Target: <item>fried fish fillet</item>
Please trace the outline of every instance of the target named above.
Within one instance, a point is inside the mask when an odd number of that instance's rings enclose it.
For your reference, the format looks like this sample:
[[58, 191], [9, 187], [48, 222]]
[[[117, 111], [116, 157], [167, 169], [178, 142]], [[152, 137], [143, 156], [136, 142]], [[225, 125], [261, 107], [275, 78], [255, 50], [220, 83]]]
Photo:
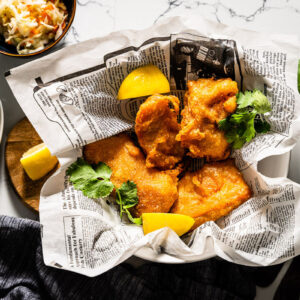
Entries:
[[177, 120], [179, 112], [179, 102], [178, 97], [156, 94], [149, 97], [140, 107], [136, 117], [135, 126], [135, 131], [140, 145], [147, 155], [146, 162], [146, 166], [149, 168], [156, 167], [163, 170], [174, 168], [177, 163], [182, 160], [184, 151], [179, 142], [175, 140], [176, 136], [180, 129], [180, 125]]
[[214, 161], [226, 159], [230, 155], [230, 150], [223, 131], [219, 130], [217, 123], [235, 111], [236, 107], [236, 95], [238, 91], [237, 83], [229, 78], [216, 80], [211, 79], [200, 79], [196, 81], [189, 81], [187, 85], [188, 89], [185, 95], [184, 104], [184, 108], [182, 111], [182, 116], [181, 129], [179, 133], [176, 137], [176, 140], [181, 141], [181, 146], [189, 149], [188, 155], [195, 158], [201, 158], [205, 157], [208, 161], [212, 160]]
[[214, 221], [226, 215], [251, 197], [251, 190], [245, 182], [241, 174], [235, 166], [232, 160], [228, 160], [220, 162], [216, 162], [205, 164], [203, 168], [195, 172], [186, 172], [182, 179], [179, 181], [178, 186], [179, 195], [177, 200], [171, 210], [172, 213], [184, 214], [192, 217], [195, 219], [195, 223], [192, 229], [193, 229], [208, 221]]
[[111, 180], [116, 187], [120, 187], [122, 183], [128, 180], [134, 181], [137, 186], [139, 202], [134, 208], [133, 213], [138, 216], [145, 212], [168, 212], [178, 196], [177, 185], [177, 179], [178, 171], [174, 170], [170, 171], [160, 171], [156, 169], [151, 169], [147, 168], [144, 156], [140, 149], [136, 147], [130, 137], [123, 133], [118, 135], [99, 141], [86, 145], [83, 150], [85, 159], [90, 163], [96, 163], [103, 162], [107, 164], [112, 170]]

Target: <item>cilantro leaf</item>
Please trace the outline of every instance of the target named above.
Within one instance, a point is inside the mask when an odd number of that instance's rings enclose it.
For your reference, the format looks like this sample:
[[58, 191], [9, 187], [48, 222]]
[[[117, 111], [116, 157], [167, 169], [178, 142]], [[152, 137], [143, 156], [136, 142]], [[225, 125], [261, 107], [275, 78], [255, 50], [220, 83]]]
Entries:
[[247, 119], [246, 124], [246, 128], [242, 136], [245, 140], [247, 142], [249, 142], [255, 137], [256, 133], [254, 126], [254, 122], [255, 114], [251, 114]]
[[262, 92], [258, 90], [254, 90], [252, 93], [252, 97], [254, 98], [253, 105], [254, 109], [257, 114], [264, 114], [271, 111], [271, 105], [267, 98]]
[[251, 92], [252, 91], [247, 91], [244, 93], [240, 92], [237, 96], [237, 102], [238, 106], [237, 113], [246, 111], [243, 109], [247, 108], [251, 111], [256, 113], [259, 114], [263, 114], [267, 112], [271, 111], [271, 106], [267, 98], [261, 91], [255, 89]]
[[111, 175], [112, 171], [109, 166], [102, 162], [98, 163], [94, 168], [89, 164], [81, 158], [78, 158], [76, 162], [75, 162], [67, 169], [66, 174], [69, 178], [70, 182], [72, 182], [75, 189], [81, 190], [83, 194], [87, 197], [95, 199], [102, 197], [106, 197], [110, 195], [113, 190], [116, 189], [116, 201], [120, 208], [120, 215], [122, 219], [123, 212], [127, 214], [129, 220], [133, 223], [140, 225], [142, 224], [142, 219], [132, 217], [131, 212], [128, 210], [138, 204], [138, 200], [137, 189], [136, 184], [132, 181], [128, 181], [122, 184], [119, 189], [115, 188], [114, 184], [110, 180]]
[[232, 127], [232, 129], [226, 132], [225, 136], [227, 140], [228, 143], [234, 143], [234, 141], [239, 139], [238, 129], [234, 127]]
[[78, 158], [76, 162], [75, 162], [67, 169], [66, 174], [66, 175], [70, 176], [70, 181], [74, 184], [74, 188], [79, 190], [83, 189], [88, 182], [97, 178], [97, 175], [92, 166], [85, 162], [82, 158]]
[[266, 133], [266, 132], [270, 131], [270, 124], [268, 122], [264, 121], [263, 121], [260, 119], [255, 119], [254, 122], [254, 127], [257, 133]]
[[237, 99], [238, 109], [242, 109], [248, 107], [248, 106], [252, 106], [252, 102], [253, 100], [251, 96], [252, 95], [251, 91], [245, 91], [245, 93], [239, 92], [236, 97]]
[[132, 217], [131, 213], [126, 209], [126, 211], [128, 218], [131, 222], [136, 224], [138, 225], [142, 225], [142, 219], [141, 217], [137, 218]]
[[87, 183], [82, 190], [83, 194], [88, 197], [91, 198], [96, 199], [102, 197], [106, 197], [110, 195], [114, 188], [114, 186], [112, 182], [107, 180], [100, 180], [94, 179], [96, 180], [92, 180]]
[[96, 174], [93, 168], [81, 158], [78, 158], [76, 162], [75, 162], [70, 166], [69, 167], [66, 172], [66, 175], [70, 176], [70, 180], [77, 180], [83, 178], [90, 179], [88, 178], [93, 178], [97, 175]]
[[226, 118], [222, 120], [220, 121], [219, 121], [218, 125], [221, 130], [226, 131], [230, 128], [230, 125], [229, 118]]
[[[66, 173], [70, 178], [70, 182], [72, 182], [75, 189], [82, 191], [84, 195], [90, 198], [94, 198], [105, 197], [111, 193], [114, 188], [113, 184], [109, 180], [111, 174], [111, 170], [105, 163], [100, 163], [96, 166], [96, 170], [93, 169], [93, 167], [81, 158], [78, 158], [76, 162], [75, 162], [67, 169]], [[98, 178], [101, 178], [105, 180], [99, 180]]]
[[225, 136], [229, 144], [231, 142], [234, 149], [239, 149], [247, 142], [251, 141], [255, 135], [256, 133], [254, 126], [254, 124], [255, 114], [251, 113], [243, 113], [241, 114], [235, 114], [233, 115], [228, 119], [229, 129], [225, 132]]
[[111, 176], [112, 172], [112, 171], [109, 166], [108, 167], [105, 163], [101, 162], [96, 166], [95, 171], [97, 175], [97, 177], [104, 179], [105, 179], [109, 180]]
[[225, 119], [221, 120], [218, 124], [219, 128], [224, 131], [227, 142], [232, 144], [233, 149], [239, 149], [246, 143], [251, 141], [255, 137], [257, 133], [267, 133], [270, 129], [270, 124], [267, 122], [262, 120], [262, 115], [267, 112], [271, 111], [271, 106], [266, 96], [262, 92], [258, 90], [251, 91], [247, 91], [244, 93], [240, 92], [237, 96], [237, 102], [238, 106], [236, 112], [230, 116]]
[[117, 202], [120, 206], [120, 214], [121, 218], [122, 218], [123, 213], [126, 213], [129, 220], [133, 223], [140, 225], [142, 224], [142, 219], [140, 218], [133, 218], [129, 210], [129, 208], [131, 208], [138, 204], [137, 188], [135, 183], [132, 181], [126, 181], [128, 182], [122, 184], [122, 186], [118, 189], [117, 190]]
[[129, 208], [135, 206], [138, 202], [137, 189], [136, 184], [132, 181], [127, 181], [127, 182], [122, 184], [122, 186], [118, 189], [122, 199], [124, 208]]
[[241, 113], [236, 113], [232, 115], [231, 116], [231, 121], [235, 123], [240, 124], [246, 121], [247, 122], [249, 114], [250, 115], [252, 115], [248, 112], [243, 112]]

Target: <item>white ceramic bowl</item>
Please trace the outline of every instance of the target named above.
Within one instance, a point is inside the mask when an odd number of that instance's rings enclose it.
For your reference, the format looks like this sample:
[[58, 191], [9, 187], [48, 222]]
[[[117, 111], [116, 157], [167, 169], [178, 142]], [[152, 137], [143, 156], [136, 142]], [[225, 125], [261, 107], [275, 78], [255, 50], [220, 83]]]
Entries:
[[[290, 153], [289, 152], [282, 155], [275, 156], [271, 156], [264, 159], [258, 163], [258, 171], [264, 175], [270, 177], [287, 177], [290, 157]], [[143, 247], [134, 255], [145, 260], [161, 263], [182, 264], [182, 263], [200, 261], [199, 259], [184, 260], [176, 258], [170, 255], [163, 253], [156, 254], [151, 248]], [[200, 260], [208, 259], [215, 256], [215, 253], [212, 251], [207, 251]]]

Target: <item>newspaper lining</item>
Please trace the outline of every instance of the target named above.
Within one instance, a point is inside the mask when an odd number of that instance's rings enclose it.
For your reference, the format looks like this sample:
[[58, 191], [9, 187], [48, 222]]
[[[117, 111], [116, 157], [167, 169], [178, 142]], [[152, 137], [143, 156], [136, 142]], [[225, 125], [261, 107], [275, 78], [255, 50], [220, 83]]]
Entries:
[[[10, 71], [7, 80], [23, 110], [51, 151], [59, 157], [61, 167], [45, 184], [41, 192], [40, 215], [44, 261], [48, 265], [95, 277], [120, 263], [144, 247], [150, 247], [154, 253], [166, 253], [184, 261], [199, 260], [215, 254], [229, 261], [247, 265], [268, 265], [282, 262], [300, 253], [299, 221], [300, 185], [284, 178], [270, 179], [257, 172], [257, 162], [265, 157], [288, 152], [295, 144], [300, 132], [299, 113], [299, 96], [296, 90], [296, 80], [299, 43], [288, 36], [284, 44], [280, 44], [282, 38], [236, 29], [200, 19], [184, 20], [178, 17], [169, 19], [146, 30], [137, 32], [129, 31], [117, 33], [106, 39], [94, 39], [62, 50]], [[149, 63], [157, 65], [170, 80], [172, 92], [182, 100], [187, 80], [213, 76], [217, 78], [230, 77], [237, 81], [241, 90], [258, 88], [264, 92], [272, 104], [272, 111], [266, 118], [271, 124], [271, 133], [257, 136], [252, 142], [232, 154], [238, 167], [255, 195], [251, 199], [218, 221], [205, 223], [183, 241], [170, 229], [165, 228], [144, 237], [141, 227], [120, 222], [117, 207], [108, 199], [91, 200], [85, 197], [70, 184], [65, 175], [66, 168], [81, 155], [81, 147], [88, 143], [111, 136], [123, 131], [133, 130], [136, 111], [145, 98], [117, 101], [116, 96], [121, 82], [128, 73], [138, 67]]]

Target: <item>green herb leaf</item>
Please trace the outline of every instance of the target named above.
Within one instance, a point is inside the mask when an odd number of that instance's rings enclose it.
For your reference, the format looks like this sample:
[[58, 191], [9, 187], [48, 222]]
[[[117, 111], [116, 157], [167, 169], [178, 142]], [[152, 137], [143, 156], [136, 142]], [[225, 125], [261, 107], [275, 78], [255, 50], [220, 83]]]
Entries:
[[112, 171], [109, 166], [108, 167], [105, 163], [101, 162], [96, 166], [95, 171], [96, 173], [98, 178], [106, 179], [109, 180], [111, 176], [112, 172]]
[[[85, 196], [90, 198], [97, 199], [97, 198], [109, 196], [115, 187], [110, 180], [111, 175], [112, 171], [105, 163], [101, 162], [95, 166], [95, 169], [89, 164], [81, 158], [78, 158], [76, 162], [75, 162], [67, 169], [66, 174], [70, 177], [70, 181], [72, 182], [75, 189], [82, 191]], [[127, 214], [129, 220], [133, 223], [140, 225], [142, 224], [142, 218], [133, 218], [128, 208], [131, 208], [138, 204], [137, 188], [135, 183], [132, 181], [128, 181], [122, 185], [118, 190], [116, 187], [116, 201], [120, 208], [120, 215], [122, 219], [123, 213]]]
[[261, 119], [255, 119], [254, 122], [254, 126], [257, 133], [268, 133], [266, 132], [270, 131], [270, 124], [268, 122], [260, 120]]
[[128, 218], [131, 222], [136, 224], [138, 225], [142, 225], [142, 219], [141, 217], [137, 218], [132, 217], [132, 216], [128, 209], [126, 209], [126, 211]]
[[[103, 163], [98, 163], [95, 171], [90, 164], [89, 164], [81, 158], [78, 158], [76, 162], [75, 162], [67, 169], [66, 174], [70, 176], [70, 180], [73, 184], [74, 188], [82, 191], [84, 195], [90, 198], [94, 198], [105, 197], [109, 195], [112, 191], [114, 187], [112, 183], [108, 180], [111, 174], [111, 169], [107, 165]], [[101, 178], [105, 180], [99, 180], [98, 178]]]
[[247, 141], [245, 142], [249, 142], [255, 137], [256, 133], [254, 126], [254, 122], [255, 114], [250, 114], [248, 118], [246, 128], [243, 134], [243, 138]]
[[126, 213], [129, 220], [133, 223], [140, 225], [142, 224], [142, 219], [140, 218], [133, 218], [129, 210], [129, 208], [134, 207], [138, 202], [137, 189], [136, 184], [132, 181], [127, 181], [127, 182], [122, 184], [122, 185], [117, 191], [117, 202], [120, 206], [120, 213], [121, 219], [124, 212], [125, 213]]
[[91, 198], [96, 199], [102, 197], [106, 197], [110, 195], [114, 188], [114, 186], [112, 182], [108, 180], [99, 180], [95, 179], [88, 182], [82, 190], [83, 194], [88, 197]]
[[245, 122], [247, 122], [247, 121], [249, 117], [249, 115], [250, 115], [252, 114], [248, 112], [245, 112], [241, 113], [236, 113], [232, 115], [231, 116], [231, 121], [238, 124]]
[[233, 126], [231, 130], [226, 132], [225, 135], [226, 138], [228, 143], [232, 143], [237, 140], [239, 139], [238, 129], [234, 127]]
[[84, 179], [95, 178], [96, 174], [92, 167], [81, 158], [78, 158], [76, 162], [75, 162], [67, 169], [66, 174], [71, 177], [70, 178], [71, 181], [75, 181], [79, 179]]
[[239, 138], [235, 139], [232, 146], [233, 146], [233, 149], [238, 149], [242, 148], [242, 146], [247, 142], [242, 138]]
[[125, 208], [129, 208], [135, 206], [138, 202], [137, 189], [136, 184], [132, 181], [127, 181], [127, 182], [122, 184], [122, 186], [118, 189], [123, 203], [123, 207]]
[[254, 97], [253, 105], [254, 109], [257, 114], [264, 114], [271, 111], [271, 105], [267, 98], [262, 92], [258, 90], [254, 90], [252, 94], [253, 99]]
[[218, 124], [219, 128], [220, 129], [224, 131], [227, 131], [230, 127], [230, 125], [229, 118], [226, 118], [220, 121], [219, 122]]
[[250, 91], [245, 91], [245, 93], [239, 92], [236, 97], [237, 99], [238, 109], [242, 109], [248, 107], [248, 106], [252, 106], [253, 98], [250, 96], [252, 96], [252, 92]]
[[235, 113], [225, 119], [221, 120], [218, 124], [219, 128], [225, 132], [225, 136], [228, 142], [232, 144], [233, 149], [239, 149], [246, 143], [251, 141], [255, 137], [257, 133], [267, 133], [270, 129], [270, 124], [265, 121], [262, 121], [261, 115], [271, 110], [271, 106], [266, 96], [262, 92], [258, 90], [254, 90], [253, 92], [247, 91], [244, 93], [239, 93], [237, 96], [237, 101], [238, 107]]
[[252, 91], [247, 91], [243, 94], [242, 92], [238, 93], [237, 98], [237, 102], [238, 106], [237, 113], [242, 112], [244, 112], [245, 107], [246, 108], [250, 109], [253, 113], [259, 114], [263, 114], [267, 112], [271, 111], [271, 106], [267, 98], [261, 91], [255, 89], [251, 92]]

